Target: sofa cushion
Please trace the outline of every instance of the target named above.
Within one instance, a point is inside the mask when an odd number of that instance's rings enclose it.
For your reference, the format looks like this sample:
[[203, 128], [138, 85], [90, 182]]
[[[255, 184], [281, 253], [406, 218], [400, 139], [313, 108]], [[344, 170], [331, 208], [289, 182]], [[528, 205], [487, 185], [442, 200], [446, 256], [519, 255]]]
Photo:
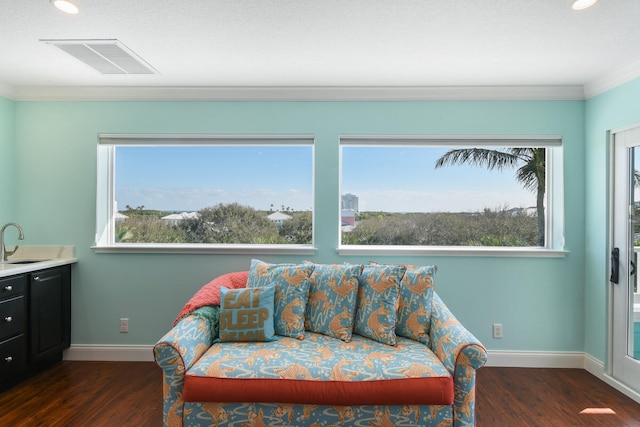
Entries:
[[219, 336], [221, 341], [270, 341], [274, 339], [274, 305], [275, 285], [269, 285], [261, 288], [229, 289], [221, 286], [220, 291], [221, 302], [220, 309], [220, 325]]
[[219, 343], [212, 345], [204, 355], [186, 372], [183, 393], [183, 400], [193, 402], [263, 402], [294, 403], [324, 405], [452, 405], [454, 397], [452, 376], [431, 350], [423, 344], [404, 338], [398, 338], [396, 347], [392, 347], [354, 334], [350, 343], [316, 333], [306, 332], [304, 341], [279, 336], [275, 342]]
[[399, 287], [406, 270], [406, 266], [394, 265], [369, 264], [364, 266], [360, 278], [357, 299], [354, 332], [358, 334], [378, 341], [385, 344], [396, 345], [396, 336], [395, 331], [397, 319], [397, 311], [399, 300]]
[[430, 346], [430, 334], [431, 308], [433, 295], [434, 277], [438, 267], [434, 265], [426, 266], [417, 266], [407, 265], [407, 270], [401, 282], [400, 291], [400, 301], [398, 309], [398, 316], [396, 330], [396, 335], [416, 340]]
[[274, 328], [277, 335], [287, 336], [300, 339], [304, 339], [304, 322], [309, 286], [309, 277], [313, 270], [313, 264], [309, 263], [303, 264], [271, 264], [255, 259], [251, 261], [248, 279], [247, 287], [263, 287], [270, 284], [275, 284]]
[[305, 320], [305, 329], [340, 339], [347, 342], [351, 340], [359, 280], [363, 265], [346, 264], [315, 264], [313, 272], [310, 277], [310, 285]]

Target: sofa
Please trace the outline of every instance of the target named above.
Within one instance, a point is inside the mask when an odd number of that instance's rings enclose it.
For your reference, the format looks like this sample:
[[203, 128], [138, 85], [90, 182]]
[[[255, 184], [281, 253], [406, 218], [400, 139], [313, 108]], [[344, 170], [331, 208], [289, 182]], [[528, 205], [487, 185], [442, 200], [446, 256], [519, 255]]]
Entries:
[[224, 274], [202, 287], [185, 305], [170, 330], [154, 347], [154, 359], [163, 371], [163, 414], [165, 426], [438, 426], [475, 426], [475, 371], [485, 364], [487, 356], [485, 348], [453, 315], [434, 290], [436, 266], [331, 264], [271, 264], [252, 259], [249, 270]]

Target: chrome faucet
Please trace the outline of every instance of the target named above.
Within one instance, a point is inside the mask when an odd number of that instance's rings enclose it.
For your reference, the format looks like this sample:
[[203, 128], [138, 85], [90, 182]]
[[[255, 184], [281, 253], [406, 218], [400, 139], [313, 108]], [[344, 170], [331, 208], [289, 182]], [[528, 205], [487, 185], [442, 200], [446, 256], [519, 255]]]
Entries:
[[23, 230], [19, 224], [15, 223], [5, 223], [0, 229], [0, 263], [7, 261], [8, 256], [12, 255], [18, 250], [18, 245], [11, 251], [7, 251], [4, 240], [4, 233], [6, 228], [10, 226], [14, 226], [18, 229], [19, 233], [18, 240], [24, 240], [24, 235]]

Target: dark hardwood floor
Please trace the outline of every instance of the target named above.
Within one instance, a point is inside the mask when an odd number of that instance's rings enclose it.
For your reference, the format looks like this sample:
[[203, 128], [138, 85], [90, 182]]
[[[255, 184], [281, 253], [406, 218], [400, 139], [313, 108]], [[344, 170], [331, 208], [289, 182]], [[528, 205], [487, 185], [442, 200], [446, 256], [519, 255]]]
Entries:
[[[0, 399], [0, 426], [93, 427], [162, 426], [162, 397], [161, 371], [153, 362], [69, 362], [65, 361], [1, 394]], [[640, 405], [583, 370], [568, 369], [482, 368], [477, 376], [477, 427], [525, 427], [602, 426], [621, 427], [640, 426]], [[582, 413], [586, 410], [606, 413]]]
[[154, 362], [90, 362], [64, 361], [16, 386], [0, 395], [0, 426], [25, 427], [39, 426], [46, 427], [151, 427], [162, 426], [162, 371]]
[[640, 426], [640, 405], [584, 370], [574, 369], [492, 368], [481, 368], [477, 373], [476, 394], [477, 427], [509, 426], [520, 427], [555, 427], [572, 426], [625, 427]]

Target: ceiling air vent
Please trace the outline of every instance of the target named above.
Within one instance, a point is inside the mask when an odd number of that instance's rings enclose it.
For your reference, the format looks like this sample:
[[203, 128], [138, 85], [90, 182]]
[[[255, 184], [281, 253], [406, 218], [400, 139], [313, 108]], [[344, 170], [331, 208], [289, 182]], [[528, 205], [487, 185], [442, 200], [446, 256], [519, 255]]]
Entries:
[[115, 39], [91, 40], [49, 40], [43, 39], [42, 42], [56, 46], [72, 56], [90, 66], [103, 74], [155, 74], [158, 72], [122, 43]]

